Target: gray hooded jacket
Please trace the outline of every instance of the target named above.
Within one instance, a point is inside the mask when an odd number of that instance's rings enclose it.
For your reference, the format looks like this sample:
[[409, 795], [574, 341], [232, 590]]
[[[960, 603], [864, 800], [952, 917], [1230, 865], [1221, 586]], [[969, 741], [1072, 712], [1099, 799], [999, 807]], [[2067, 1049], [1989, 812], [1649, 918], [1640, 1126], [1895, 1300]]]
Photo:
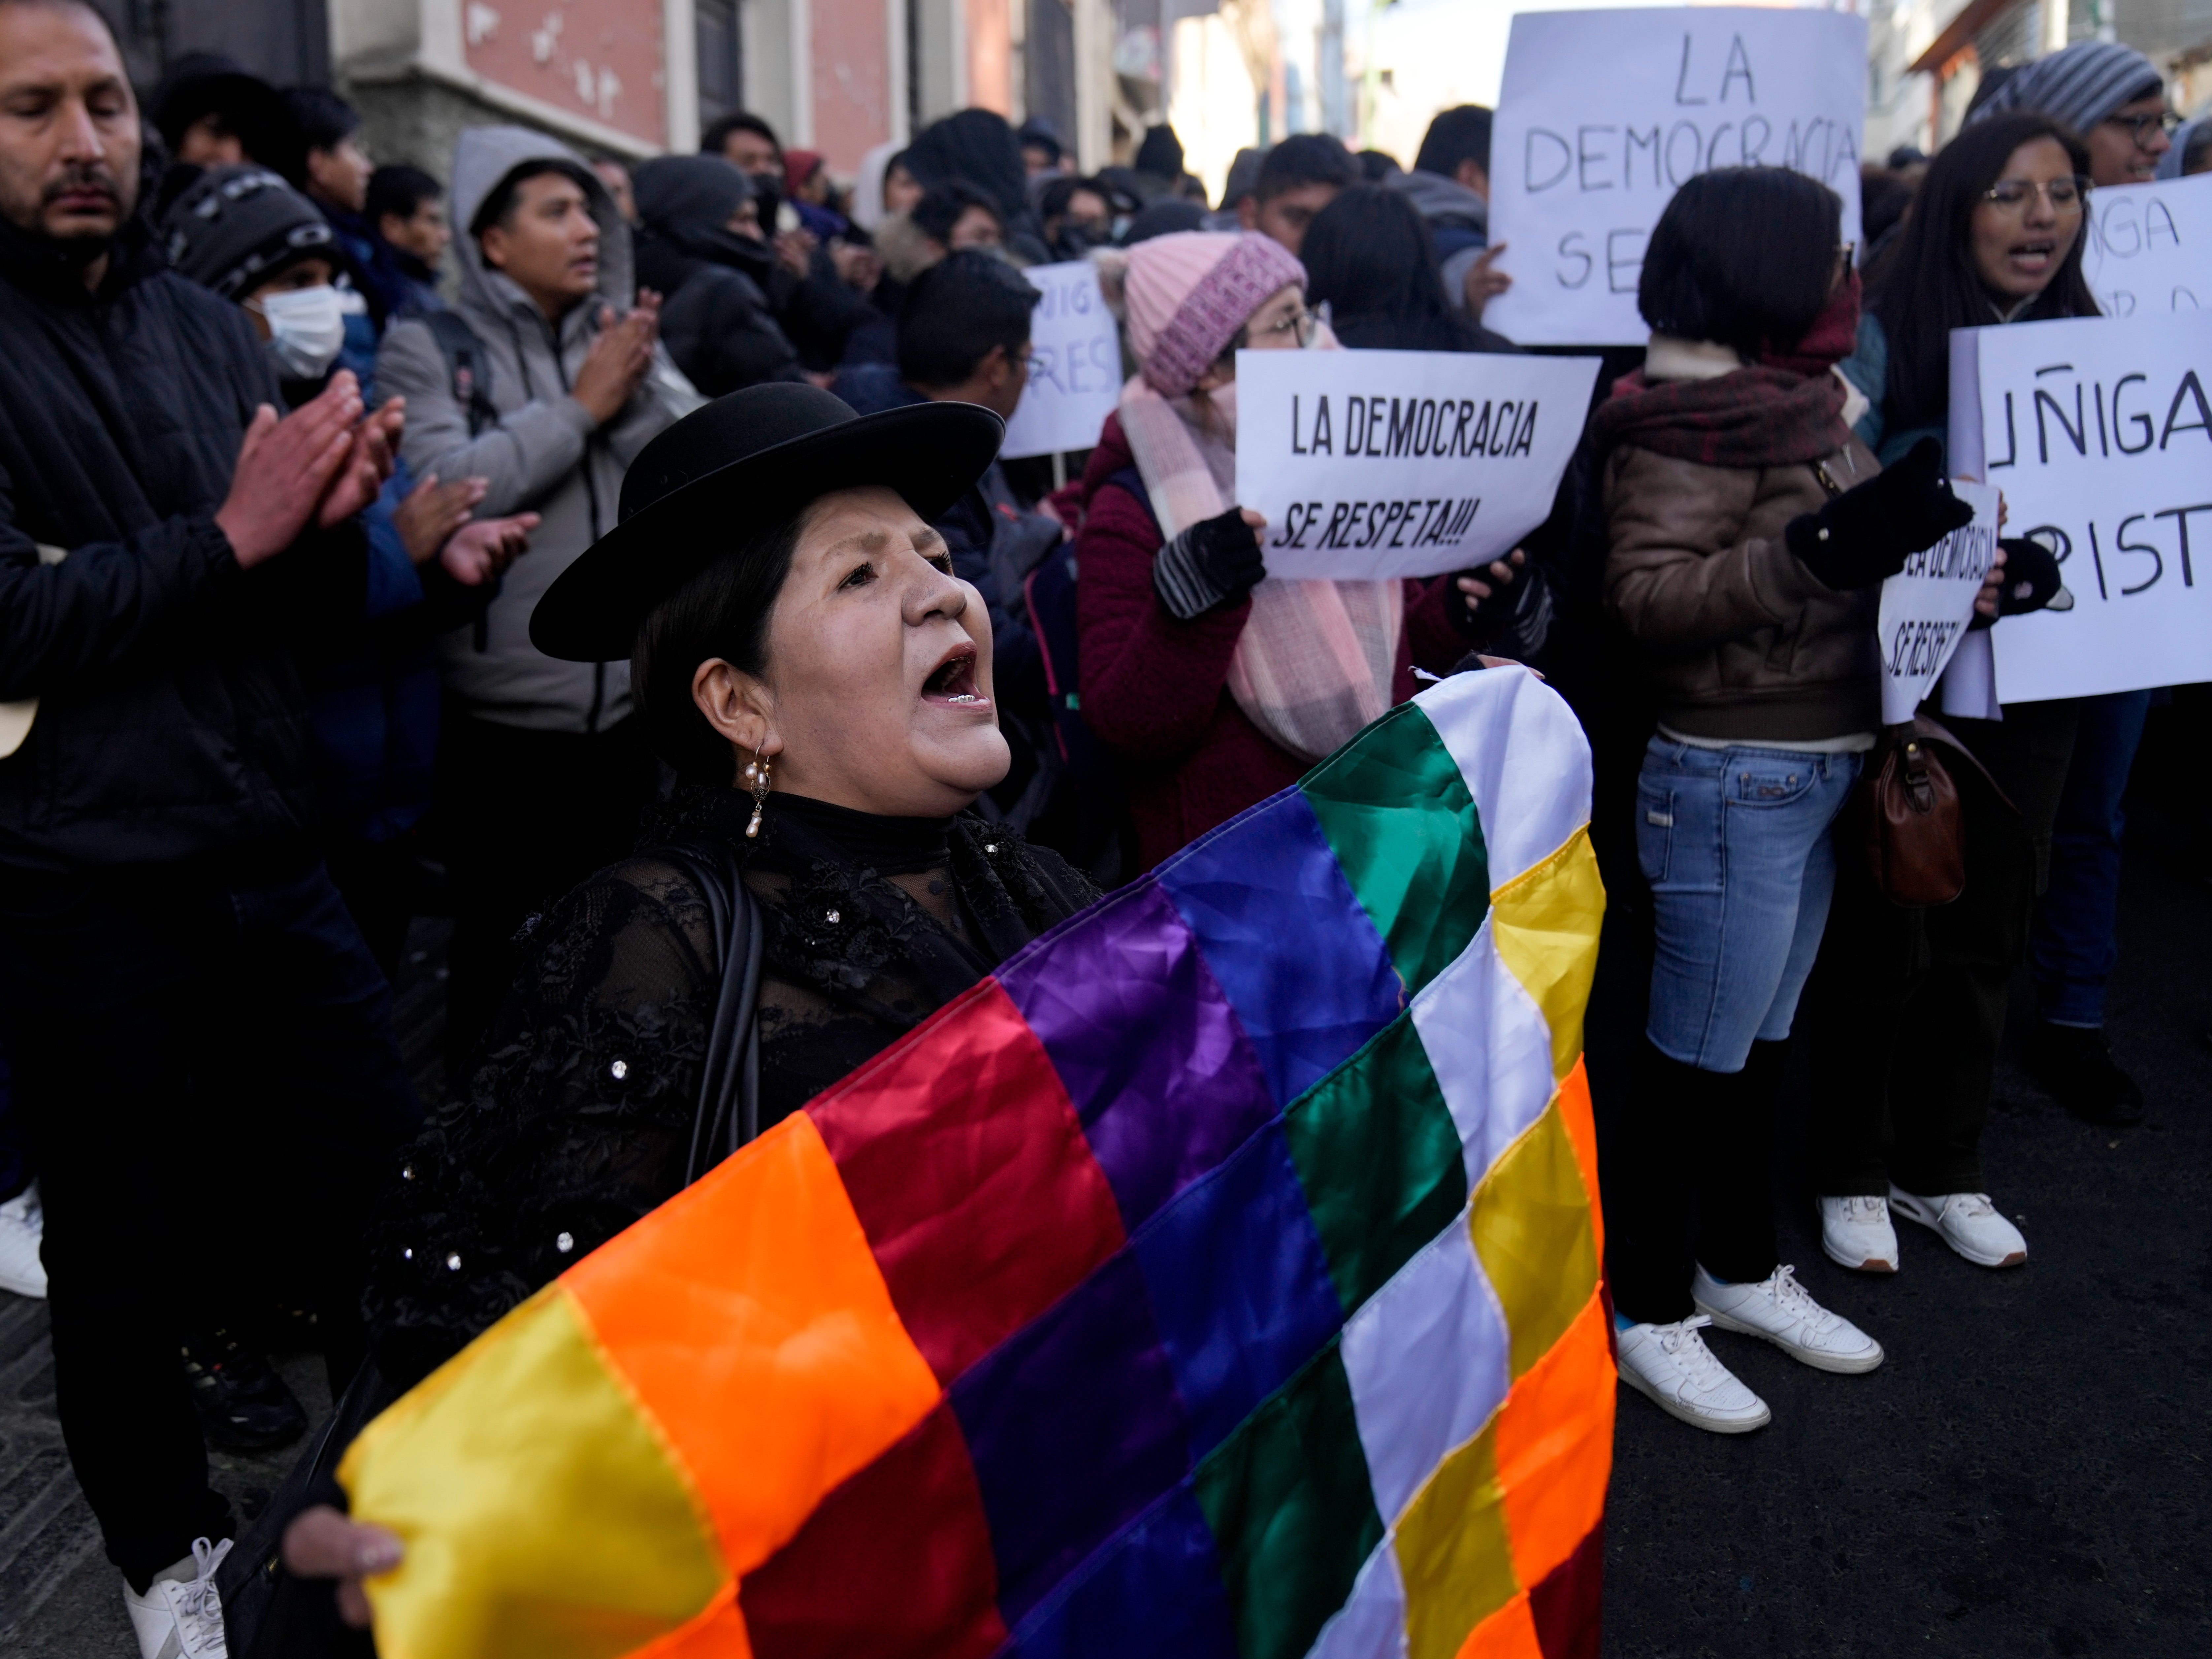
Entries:
[[[477, 242], [465, 231], [483, 202], [516, 166], [543, 158], [581, 163], [574, 153], [541, 133], [513, 126], [465, 130], [456, 147], [450, 206], [461, 274], [457, 310], [480, 342], [499, 421], [473, 438], [439, 343], [422, 320], [400, 320], [386, 333], [377, 366], [379, 392], [407, 398], [402, 456], [416, 477], [481, 476], [489, 482], [479, 517], [536, 511], [543, 521], [489, 605], [483, 651], [471, 629], [450, 634], [442, 643], [446, 689], [471, 715], [505, 726], [579, 732], [605, 730], [630, 713], [628, 663], [573, 664], [544, 657], [528, 641], [529, 616], [548, 586], [601, 534], [615, 526], [623, 474], [646, 442], [701, 401], [658, 347], [654, 368], [618, 417], [602, 428], [568, 392], [599, 331], [599, 300], [579, 303], [555, 328], [515, 283], [484, 265]], [[618, 316], [629, 308], [635, 293], [629, 233], [597, 180], [589, 188], [591, 210], [600, 228], [598, 289]]]

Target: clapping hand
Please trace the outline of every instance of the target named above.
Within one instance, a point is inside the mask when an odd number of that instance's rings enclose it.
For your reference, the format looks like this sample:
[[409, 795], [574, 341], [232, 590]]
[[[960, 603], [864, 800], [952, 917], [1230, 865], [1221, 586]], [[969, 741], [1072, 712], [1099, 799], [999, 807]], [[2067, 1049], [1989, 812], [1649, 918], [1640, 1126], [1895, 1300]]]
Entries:
[[489, 489], [488, 479], [471, 477], [442, 483], [434, 473], [426, 476], [393, 510], [392, 519], [411, 563], [419, 567], [434, 559], [450, 538], [467, 522]]
[[507, 517], [468, 523], [453, 534], [438, 550], [441, 565], [459, 584], [477, 587], [496, 579], [528, 547], [530, 533], [541, 520], [537, 513], [525, 513]]

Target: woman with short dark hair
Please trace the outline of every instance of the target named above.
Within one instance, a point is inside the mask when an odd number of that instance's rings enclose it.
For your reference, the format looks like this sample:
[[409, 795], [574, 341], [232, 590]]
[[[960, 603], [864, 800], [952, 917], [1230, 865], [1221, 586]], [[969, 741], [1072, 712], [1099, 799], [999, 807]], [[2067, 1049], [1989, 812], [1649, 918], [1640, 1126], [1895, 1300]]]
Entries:
[[1713, 1432], [1743, 1432], [1769, 1421], [1768, 1408], [1710, 1352], [1698, 1332], [1709, 1323], [1765, 1339], [1816, 1369], [1860, 1373], [1881, 1363], [1880, 1346], [1811, 1298], [1777, 1257], [1769, 1176], [1772, 1125], [1796, 1005], [1820, 939], [1836, 869], [1828, 834], [1880, 724], [1875, 623], [1878, 582], [1971, 515], [1940, 479], [1935, 447], [1919, 448], [1887, 473], [1847, 428], [1845, 385], [1831, 371], [1854, 341], [1859, 295], [1837, 197], [1816, 181], [1782, 168], [1745, 168], [1701, 174], [1677, 192], [1653, 231], [1642, 270], [1638, 307], [1653, 331], [1644, 368], [1620, 380], [1592, 423], [1608, 540], [1605, 603], [1632, 639], [1657, 721], [1638, 781], [1635, 830], [1640, 866], [1650, 886], [1656, 944], [1641, 1073], [1608, 1171], [1607, 1207], [1621, 1376], [1674, 1416]]

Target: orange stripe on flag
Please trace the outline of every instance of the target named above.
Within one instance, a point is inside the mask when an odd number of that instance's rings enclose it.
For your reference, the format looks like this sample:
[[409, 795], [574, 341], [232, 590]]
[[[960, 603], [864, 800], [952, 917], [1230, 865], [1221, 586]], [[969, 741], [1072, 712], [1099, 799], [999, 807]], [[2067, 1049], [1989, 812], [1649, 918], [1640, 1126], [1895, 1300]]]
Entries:
[[811, 1118], [797, 1113], [563, 1275], [605, 1352], [674, 1449], [714, 1521], [729, 1571], [740, 1578], [790, 1539], [830, 1489], [882, 1454], [925, 1416], [939, 1397], [938, 1382], [902, 1323], [836, 1169]]
[[737, 1601], [734, 1584], [726, 1584], [708, 1607], [689, 1623], [627, 1656], [623, 1659], [753, 1659], [748, 1629]]
[[1601, 1194], [1599, 1182], [1597, 1146], [1584, 1055], [1579, 1057], [1559, 1086], [1557, 1097], [1560, 1113], [1590, 1197], [1591, 1220], [1596, 1252], [1601, 1264], [1604, 1260], [1604, 1235]]
[[1594, 1294], [1552, 1349], [1515, 1382], [1498, 1416], [1495, 1443], [1498, 1476], [1516, 1576], [1522, 1585], [1536, 1585], [1568, 1558], [1601, 1518], [1609, 1475], [1615, 1400], [1615, 1373], [1605, 1328], [1607, 1317], [1601, 1296]]
[[1475, 1627], [1456, 1653], [1455, 1659], [1544, 1659], [1527, 1591], [1522, 1590]]

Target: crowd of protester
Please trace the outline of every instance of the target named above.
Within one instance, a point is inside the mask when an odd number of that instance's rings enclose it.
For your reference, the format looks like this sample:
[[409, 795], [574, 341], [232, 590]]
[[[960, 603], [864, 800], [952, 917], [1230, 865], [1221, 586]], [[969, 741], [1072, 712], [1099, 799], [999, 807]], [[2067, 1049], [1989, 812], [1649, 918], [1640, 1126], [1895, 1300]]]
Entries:
[[[1431, 676], [1524, 663], [1547, 674], [1583, 717], [1599, 763], [1593, 825], [1612, 900], [1606, 947], [1638, 964], [1590, 1008], [1621, 1376], [1678, 1419], [1727, 1432], [1770, 1419], [1701, 1333], [1745, 1332], [1835, 1372], [1880, 1364], [1879, 1342], [1817, 1304], [1777, 1256], [1770, 1151], [1792, 1037], [1812, 1046], [1812, 1182], [1826, 1254], [1848, 1268], [1897, 1272], [1900, 1215], [1988, 1268], [2024, 1261], [2027, 1243], [1988, 1195], [1979, 1150], [2012, 973], [2030, 967], [2039, 1074], [2081, 1117], [2124, 1127], [2144, 1104], [2104, 1038], [2125, 792], [2152, 693], [2025, 704], [1944, 726], [1962, 803], [1966, 885], [1948, 906], [1892, 904], [1836, 829], [1881, 738], [1874, 616], [1879, 583], [1968, 516], [1945, 482], [1949, 329], [2097, 313], [2081, 270], [2087, 192], [2212, 167], [2208, 124], [2176, 122], [2154, 66], [2125, 47], [2087, 41], [1984, 82], [1958, 137], [1865, 171], [1865, 246], [1844, 243], [1837, 195], [1782, 169], [1725, 169], [1682, 187], [1653, 232], [1638, 294], [1650, 346], [1611, 357], [1551, 519], [1507, 557], [1429, 580], [1274, 581], [1234, 485], [1239, 350], [1516, 351], [1482, 318], [1511, 281], [1488, 234], [1490, 112], [1441, 112], [1410, 167], [1309, 133], [1239, 155], [1213, 203], [1163, 126], [1123, 165], [1084, 175], [1050, 125], [967, 109], [868, 155], [849, 185], [750, 113], [708, 126], [697, 153], [627, 164], [514, 125], [465, 130], [451, 156], [377, 166], [344, 100], [190, 58], [141, 104], [90, 7], [0, 0], [0, 694], [12, 746], [0, 761], [0, 1287], [49, 1297], [63, 1431], [149, 1659], [226, 1651], [213, 1577], [237, 1522], [209, 1483], [206, 1449], [283, 1445], [309, 1426], [267, 1353], [319, 1346], [335, 1398], [387, 1397], [699, 1171], [690, 1124], [715, 1010], [715, 939], [676, 842], [731, 847], [764, 922], [757, 1127], [791, 1111], [1066, 915], [1285, 786]], [[1036, 264], [1088, 259], [1122, 325], [1127, 384], [1092, 447], [1054, 464], [995, 456], [1028, 380]], [[392, 1034], [391, 986], [420, 916], [450, 915], [446, 1101], [417, 1101]], [[292, 1570], [353, 1581], [398, 1547], [320, 1505], [291, 1524]], [[2042, 606], [2061, 590], [2050, 552], [2008, 538], [1976, 625]], [[730, 546], [727, 559], [678, 569], [673, 548]], [[927, 732], [901, 674], [921, 649]]]

